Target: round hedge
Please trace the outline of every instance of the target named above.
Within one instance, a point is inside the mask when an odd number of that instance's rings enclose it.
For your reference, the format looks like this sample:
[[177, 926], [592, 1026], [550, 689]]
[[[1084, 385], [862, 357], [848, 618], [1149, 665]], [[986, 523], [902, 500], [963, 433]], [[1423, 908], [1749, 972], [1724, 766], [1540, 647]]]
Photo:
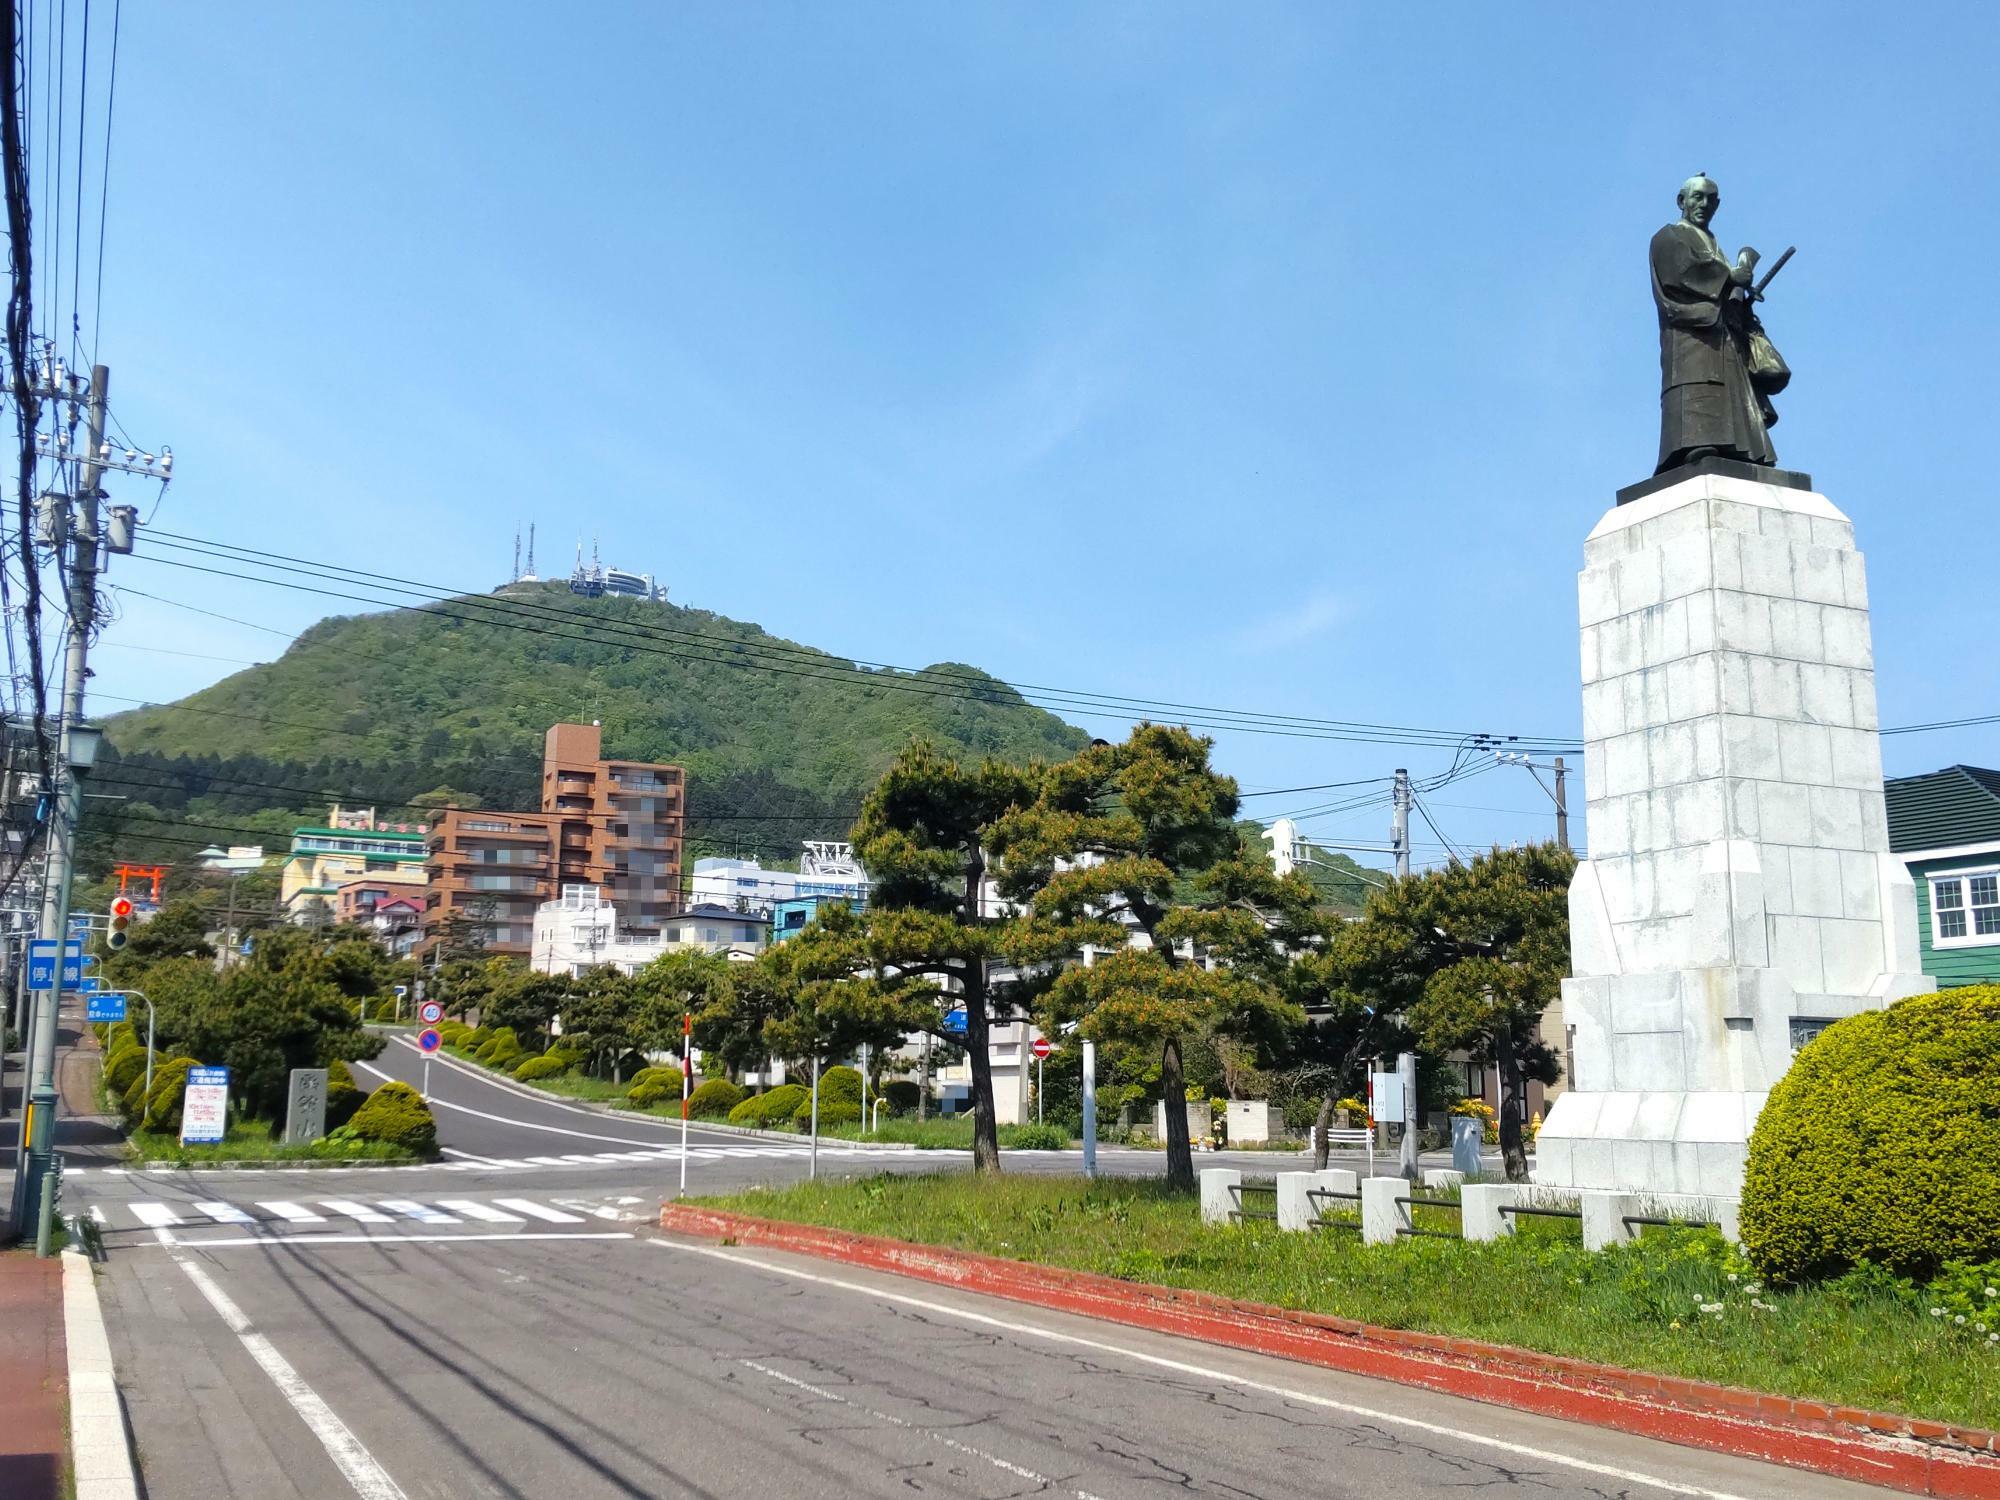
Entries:
[[728, 1079], [715, 1078], [704, 1081], [692, 1091], [689, 1101], [689, 1115], [699, 1118], [712, 1118], [726, 1116], [745, 1099], [744, 1091]]
[[1802, 1050], [1758, 1117], [1749, 1146], [1740, 1223], [1745, 1248], [1759, 1272], [1792, 1282], [1836, 1274], [1865, 1262], [1923, 1278], [1950, 1260], [1980, 1261], [2000, 1257], [2000, 986], [1971, 986], [1908, 999], [1837, 1023]]
[[670, 1088], [661, 1082], [654, 1081], [634, 1086], [627, 1094], [626, 1101], [629, 1106], [638, 1109], [650, 1109], [662, 1104], [679, 1102], [681, 1093], [678, 1083]]
[[568, 1071], [573, 1064], [567, 1056], [551, 1054], [543, 1054], [528, 1057], [517, 1063], [512, 1074], [517, 1080], [528, 1082], [558, 1076]]
[[681, 1070], [675, 1065], [649, 1065], [631, 1077], [631, 1092], [636, 1092], [639, 1088], [654, 1085], [678, 1097], [683, 1081]]
[[428, 1155], [434, 1152], [436, 1144], [436, 1125], [431, 1111], [417, 1090], [405, 1083], [390, 1081], [381, 1085], [369, 1094], [349, 1123], [354, 1133], [363, 1138], [385, 1142], [415, 1154]]
[[[823, 1128], [832, 1125], [860, 1123], [861, 1115], [859, 1099], [828, 1098], [823, 1091], [819, 1102], [818, 1123]], [[809, 1129], [812, 1123], [812, 1098], [808, 1089], [806, 1097], [793, 1112], [792, 1120], [802, 1130]]]
[[729, 1111], [728, 1119], [731, 1123], [759, 1127], [766, 1127], [790, 1121], [800, 1102], [809, 1098], [809, 1090], [797, 1084], [785, 1084], [745, 1099]]
[[[156, 1058], [152, 1090], [145, 1095], [146, 1106], [143, 1124], [146, 1130], [178, 1134], [182, 1121], [182, 1108], [188, 1070], [197, 1064], [193, 1058], [173, 1057], [162, 1062]], [[143, 1072], [134, 1085], [134, 1089], [143, 1089], [144, 1081]]]
[[914, 1080], [904, 1079], [891, 1079], [882, 1084], [880, 1094], [887, 1102], [888, 1110], [897, 1114], [916, 1110], [922, 1091], [920, 1084]]
[[135, 1079], [143, 1076], [147, 1054], [144, 1046], [126, 1042], [116, 1047], [106, 1056], [103, 1066], [103, 1075], [106, 1088], [113, 1095], [121, 1097]]
[[819, 1091], [822, 1108], [831, 1100], [850, 1102], [859, 1107], [863, 1092], [861, 1075], [857, 1069], [842, 1064], [822, 1070], [819, 1082]]

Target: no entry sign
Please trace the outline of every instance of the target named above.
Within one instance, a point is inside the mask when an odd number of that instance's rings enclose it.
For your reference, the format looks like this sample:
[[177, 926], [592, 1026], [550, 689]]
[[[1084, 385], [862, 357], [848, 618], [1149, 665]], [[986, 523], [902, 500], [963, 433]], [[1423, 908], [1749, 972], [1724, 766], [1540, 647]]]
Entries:
[[1032, 1044], [1031, 1050], [1036, 1059], [1046, 1059], [1050, 1054], [1052, 1050], [1049, 1040], [1045, 1037], [1037, 1037]]

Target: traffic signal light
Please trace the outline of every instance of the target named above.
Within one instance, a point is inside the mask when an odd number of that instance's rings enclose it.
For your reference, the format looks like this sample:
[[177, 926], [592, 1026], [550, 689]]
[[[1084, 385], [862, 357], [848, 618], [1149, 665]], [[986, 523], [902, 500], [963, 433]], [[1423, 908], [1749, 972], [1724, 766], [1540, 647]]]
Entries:
[[128, 929], [134, 916], [134, 903], [128, 897], [120, 896], [112, 901], [109, 912], [105, 945], [108, 951], [115, 952], [124, 948], [129, 940]]

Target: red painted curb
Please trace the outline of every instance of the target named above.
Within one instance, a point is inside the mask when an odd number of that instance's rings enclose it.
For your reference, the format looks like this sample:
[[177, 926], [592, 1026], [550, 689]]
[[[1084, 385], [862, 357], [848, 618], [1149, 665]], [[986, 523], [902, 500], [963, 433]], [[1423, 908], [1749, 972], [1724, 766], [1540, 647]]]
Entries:
[[2000, 1440], [1996, 1434], [1606, 1366], [1504, 1346], [1384, 1328], [1332, 1317], [944, 1248], [668, 1203], [659, 1218], [662, 1230], [796, 1252], [1054, 1309], [1676, 1443], [1950, 1500], [2000, 1500]]

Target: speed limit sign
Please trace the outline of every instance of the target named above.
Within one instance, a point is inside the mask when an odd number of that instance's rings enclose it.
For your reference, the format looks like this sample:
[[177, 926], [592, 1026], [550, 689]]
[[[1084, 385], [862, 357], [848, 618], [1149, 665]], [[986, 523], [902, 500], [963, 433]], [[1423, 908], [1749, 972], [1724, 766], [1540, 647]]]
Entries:
[[435, 1025], [442, 1019], [443, 1013], [441, 1004], [435, 1001], [425, 1001], [419, 1009], [419, 1018], [426, 1025]]

